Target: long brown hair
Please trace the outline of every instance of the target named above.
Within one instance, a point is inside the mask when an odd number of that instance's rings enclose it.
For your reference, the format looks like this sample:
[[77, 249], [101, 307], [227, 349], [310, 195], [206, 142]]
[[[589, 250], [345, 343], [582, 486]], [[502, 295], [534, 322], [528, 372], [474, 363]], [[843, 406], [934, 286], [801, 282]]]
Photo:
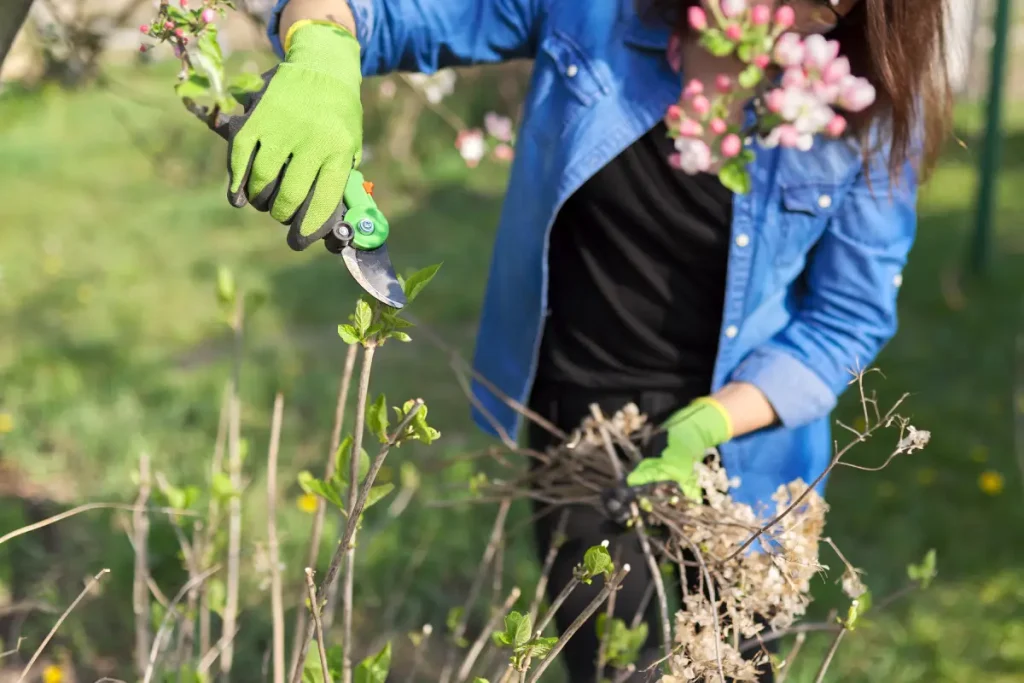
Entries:
[[[881, 124], [888, 133], [890, 175], [897, 180], [905, 163], [911, 160], [921, 180], [927, 179], [934, 167], [951, 128], [952, 110], [952, 95], [946, 63], [945, 2], [938, 0], [861, 0], [826, 37], [840, 41], [842, 53], [848, 57], [853, 73], [868, 79], [876, 89], [876, 100], [873, 106], [852, 119], [851, 133], [860, 134], [866, 143], [866, 133], [872, 124]], [[700, 0], [639, 0], [644, 13], [653, 12], [659, 19], [673, 22], [678, 33], [687, 30], [685, 8], [700, 4]], [[865, 164], [873, 151], [864, 144]]]

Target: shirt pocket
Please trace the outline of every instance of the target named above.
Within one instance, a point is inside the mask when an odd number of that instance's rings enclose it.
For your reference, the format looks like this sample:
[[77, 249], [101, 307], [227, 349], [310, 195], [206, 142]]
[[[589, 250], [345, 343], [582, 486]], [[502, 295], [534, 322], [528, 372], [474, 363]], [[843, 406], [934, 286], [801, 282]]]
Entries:
[[840, 202], [839, 186], [833, 183], [789, 183], [781, 186], [777, 220], [776, 241], [774, 252], [774, 263], [778, 266], [789, 266], [805, 256], [819, 239]]
[[601, 72], [598, 66], [572, 38], [563, 32], [556, 30], [544, 37], [535, 63], [532, 99], [533, 103], [532, 119], [530, 128], [533, 135], [542, 140], [556, 141], [570, 134], [596, 102], [610, 92], [609, 80]]

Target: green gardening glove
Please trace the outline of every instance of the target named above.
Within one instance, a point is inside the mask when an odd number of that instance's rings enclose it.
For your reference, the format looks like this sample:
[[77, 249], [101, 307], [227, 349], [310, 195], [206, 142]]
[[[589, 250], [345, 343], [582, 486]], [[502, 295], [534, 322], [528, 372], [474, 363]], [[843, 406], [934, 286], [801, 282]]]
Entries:
[[627, 484], [632, 487], [667, 481], [675, 482], [687, 497], [699, 503], [703, 498], [697, 480], [695, 465], [703, 460], [708, 449], [720, 445], [732, 438], [732, 424], [727, 412], [717, 400], [705, 396], [696, 400], [686, 407], [672, 415], [664, 424], [667, 434], [667, 446], [659, 457], [643, 459], [627, 477]]
[[363, 115], [360, 97], [361, 75], [359, 43], [350, 32], [331, 22], [298, 21], [288, 36], [284, 61], [264, 76], [265, 88], [248, 100], [240, 128], [229, 138], [229, 199], [235, 208], [249, 204], [290, 227], [287, 242], [294, 250], [302, 250], [324, 237], [331, 230], [330, 219], [340, 202], [353, 168], [358, 166], [362, 152]]

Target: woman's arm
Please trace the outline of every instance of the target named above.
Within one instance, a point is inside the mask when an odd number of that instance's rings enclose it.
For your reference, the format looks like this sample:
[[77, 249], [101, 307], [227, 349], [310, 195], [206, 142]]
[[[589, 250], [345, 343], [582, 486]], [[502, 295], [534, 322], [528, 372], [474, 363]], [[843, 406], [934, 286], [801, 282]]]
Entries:
[[732, 430], [732, 438], [738, 437], [770, 426], [776, 423], [778, 419], [774, 409], [763, 392], [753, 384], [742, 382], [730, 382], [711, 395], [725, 410], [729, 414]]
[[276, 53], [283, 57], [282, 43], [291, 25], [302, 19], [326, 19], [340, 24], [353, 31], [360, 43], [363, 75], [368, 76], [397, 71], [432, 73], [442, 68], [534, 57], [544, 0], [278, 0], [268, 25], [268, 35]]
[[[877, 159], [869, 182], [863, 174], [834, 216], [810, 257], [806, 273], [807, 289], [791, 322], [770, 340], [750, 353], [733, 373], [730, 381], [750, 384], [758, 388], [785, 427], [796, 427], [827, 415], [858, 372], [866, 370], [897, 329], [897, 296], [902, 280], [902, 272], [916, 235], [917, 178], [909, 164], [898, 184], [891, 188], [885, 159]], [[752, 419], [738, 414], [737, 419]]]

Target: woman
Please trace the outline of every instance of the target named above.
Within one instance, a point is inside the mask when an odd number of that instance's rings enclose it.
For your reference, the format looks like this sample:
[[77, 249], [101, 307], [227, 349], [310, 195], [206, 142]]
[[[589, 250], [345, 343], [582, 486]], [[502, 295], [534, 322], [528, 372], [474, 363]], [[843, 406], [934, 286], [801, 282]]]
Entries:
[[[763, 149], [753, 140], [752, 190], [734, 197], [713, 174], [683, 175], [664, 161], [672, 150], [661, 118], [680, 95], [681, 82], [665, 55], [673, 33], [680, 39], [683, 77], [712, 84], [717, 73], [737, 73], [737, 64], [705, 53], [677, 18], [702, 0], [664, 0], [646, 16], [629, 0], [278, 0], [268, 32], [282, 62], [231, 146], [229, 194], [237, 206], [247, 200], [285, 224], [308, 198], [305, 217], [290, 224], [289, 244], [300, 250], [320, 239], [362, 145], [361, 76], [526, 58], [536, 60], [488, 281], [475, 358], [476, 369], [506, 395], [525, 403], [567, 432], [596, 404], [609, 413], [633, 401], [657, 423], [672, 417], [667, 444], [648, 444], [646, 460], [628, 478], [631, 485], [665, 478], [688, 484], [694, 461], [717, 445], [727, 470], [742, 481], [733, 498], [756, 506], [792, 479], [814, 480], [824, 469], [832, 452], [828, 415], [857, 367], [866, 367], [896, 330], [896, 296], [915, 231], [917, 182], [931, 168], [948, 124], [948, 89], [943, 64], [943, 4], [904, 0], [792, 0], [796, 33], [827, 33], [840, 40], [855, 73], [871, 80], [877, 99], [841, 140], [817, 140], [811, 150]], [[565, 584], [583, 551], [608, 534], [599, 512], [575, 509], [549, 586], [553, 595]], [[650, 580], [637, 548], [624, 541], [623, 553], [634, 569], [616, 601], [617, 613], [628, 621], [641, 606]], [[486, 431], [519, 432], [520, 415], [479, 383], [477, 420]], [[588, 625], [571, 641], [565, 656], [573, 682], [594, 681], [596, 637]], [[558, 612], [557, 625], [564, 629], [591, 597], [582, 590]], [[555, 514], [537, 523], [538, 549], [544, 555]], [[538, 450], [551, 443], [545, 431], [531, 426], [527, 442]], [[645, 659], [656, 657], [658, 628], [653, 620]]]

